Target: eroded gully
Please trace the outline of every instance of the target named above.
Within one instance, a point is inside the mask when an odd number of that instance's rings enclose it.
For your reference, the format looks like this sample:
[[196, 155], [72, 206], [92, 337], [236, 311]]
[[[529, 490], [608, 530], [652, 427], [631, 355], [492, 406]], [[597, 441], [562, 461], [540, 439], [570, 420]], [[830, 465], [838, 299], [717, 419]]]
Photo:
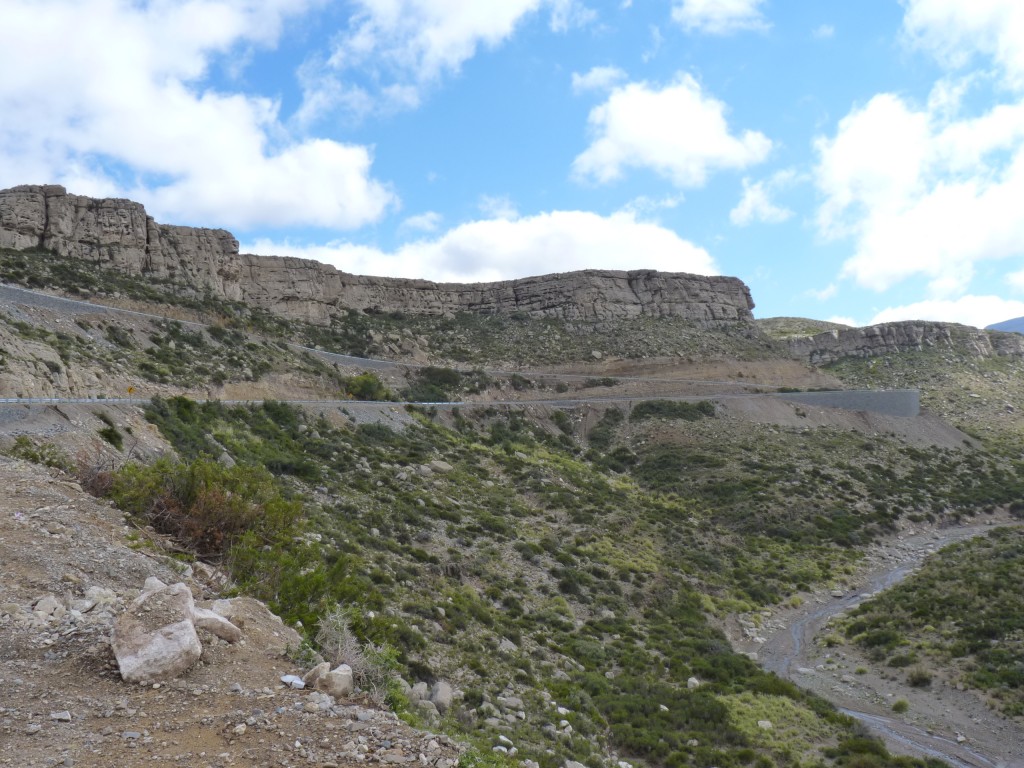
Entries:
[[[737, 650], [755, 652], [762, 667], [817, 693], [882, 737], [894, 753], [941, 759], [958, 768], [1024, 768], [1024, 729], [996, 715], [972, 694], [951, 688], [927, 692], [911, 691], [873, 675], [840, 675], [844, 665], [812, 641], [830, 619], [854, 607], [868, 595], [898, 584], [918, 567], [927, 555], [946, 545], [990, 532], [996, 522], [1014, 524], [1002, 517], [997, 521], [905, 534], [871, 551], [864, 570], [855, 577], [856, 589], [842, 595], [827, 593], [815, 595], [799, 607], [777, 611], [756, 633], [756, 638], [739, 638], [741, 630], [730, 627]], [[891, 717], [891, 704], [896, 690], [901, 698], [913, 695], [912, 717]]]

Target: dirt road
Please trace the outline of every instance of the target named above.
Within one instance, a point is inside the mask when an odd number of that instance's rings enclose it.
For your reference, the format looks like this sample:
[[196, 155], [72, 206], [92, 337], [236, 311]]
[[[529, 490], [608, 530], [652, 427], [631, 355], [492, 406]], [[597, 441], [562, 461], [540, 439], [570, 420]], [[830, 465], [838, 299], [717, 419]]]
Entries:
[[[732, 623], [729, 628], [736, 649], [756, 654], [759, 662], [767, 669], [821, 695], [883, 737], [894, 753], [942, 759], [958, 768], [1024, 768], [1024, 727], [993, 712], [978, 695], [937, 681], [928, 689], [911, 688], [885, 668], [879, 668], [848, 645], [830, 649], [814, 641], [830, 619], [859, 604], [865, 597], [896, 584], [915, 570], [929, 554], [946, 545], [990, 532], [996, 524], [1014, 524], [1009, 519], [991, 517], [986, 522], [936, 530], [908, 531], [872, 549], [849, 589], [816, 592], [801, 605], [758, 616], [762, 625], [750, 631]], [[898, 699], [906, 699], [910, 705], [907, 714], [894, 714], [891, 704]]]

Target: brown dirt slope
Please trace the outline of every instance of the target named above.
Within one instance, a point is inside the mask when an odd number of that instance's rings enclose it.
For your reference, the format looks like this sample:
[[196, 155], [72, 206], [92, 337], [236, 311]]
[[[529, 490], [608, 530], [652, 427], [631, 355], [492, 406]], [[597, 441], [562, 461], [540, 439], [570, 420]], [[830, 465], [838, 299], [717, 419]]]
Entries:
[[168, 582], [185, 581], [199, 600], [218, 595], [217, 574], [207, 567], [186, 565], [169, 557], [159, 537], [126, 524], [120, 512], [84, 493], [79, 485], [57, 471], [0, 456], [0, 630], [0, 765], [21, 767], [63, 765], [123, 768], [144, 765], [230, 766], [331, 766], [373, 762], [451, 768], [460, 751], [444, 737], [418, 732], [397, 721], [394, 715], [355, 700], [334, 702], [317, 693], [284, 688], [279, 678], [302, 670], [287, 654], [298, 642], [298, 635], [253, 600], [242, 602], [244, 641], [233, 646], [201, 633], [205, 651], [200, 662], [181, 678], [158, 687], [122, 683], [108, 644], [113, 617], [136, 595], [148, 575]]

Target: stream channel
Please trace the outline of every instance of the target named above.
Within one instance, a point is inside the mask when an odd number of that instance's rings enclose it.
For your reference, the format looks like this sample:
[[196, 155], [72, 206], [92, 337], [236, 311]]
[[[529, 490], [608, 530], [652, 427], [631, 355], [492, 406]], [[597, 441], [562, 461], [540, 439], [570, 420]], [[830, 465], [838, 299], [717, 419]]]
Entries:
[[[990, 532], [995, 526], [991, 523], [982, 525], [975, 524], [903, 535], [871, 552], [864, 570], [856, 576], [857, 588], [841, 597], [828, 593], [813, 596], [798, 608], [779, 609], [758, 632], [758, 641], [733, 641], [738, 650], [755, 652], [762, 667], [811, 690], [833, 702], [841, 711], [859, 720], [882, 739], [893, 753], [940, 759], [957, 768], [1024, 768], [1024, 729], [990, 710], [973, 694], [942, 685], [938, 690], [921, 692], [871, 674], [861, 676], [830, 674], [836, 661], [829, 650], [816, 645], [813, 640], [829, 619], [850, 609], [870, 595], [899, 583], [917, 568], [928, 554], [947, 545]], [[890, 708], [894, 690], [902, 698], [910, 698], [913, 717], [894, 716]]]

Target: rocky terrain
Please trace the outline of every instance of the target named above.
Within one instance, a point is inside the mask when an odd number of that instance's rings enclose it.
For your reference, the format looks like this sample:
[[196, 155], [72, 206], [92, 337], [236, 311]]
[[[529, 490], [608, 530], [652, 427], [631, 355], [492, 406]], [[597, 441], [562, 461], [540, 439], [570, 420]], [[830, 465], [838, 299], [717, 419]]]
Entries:
[[438, 315], [461, 312], [487, 314], [523, 312], [532, 316], [591, 321], [620, 319], [643, 315], [684, 318], [705, 325], [750, 321], [753, 305], [748, 288], [736, 278], [660, 273], [649, 270], [622, 272], [593, 270], [486, 284], [441, 284], [424, 281], [350, 275], [313, 261], [238, 253], [238, 242], [228, 231], [157, 224], [139, 203], [121, 199], [95, 199], [68, 194], [62, 186], [20, 186], [0, 192], [0, 247], [22, 249], [38, 247], [133, 274], [172, 280], [220, 297], [255, 304], [288, 318], [324, 324], [347, 309]]
[[112, 767], [138, 765], [240, 766], [329, 766], [371, 763], [451, 768], [463, 749], [443, 735], [413, 730], [362, 697], [335, 697], [313, 690], [297, 690], [281, 682], [282, 676], [306, 671], [297, 658], [301, 637], [257, 601], [242, 597], [221, 602], [221, 608], [241, 630], [241, 639], [230, 644], [201, 628], [202, 656], [185, 674], [140, 685], [123, 682], [111, 646], [115, 623], [150, 578], [185, 583], [201, 605], [214, 606], [225, 585], [223, 574], [196, 562], [191, 566], [173, 558], [174, 544], [152, 532], [126, 525], [122, 513], [88, 495], [70, 476], [40, 466], [0, 457], [0, 483], [6, 489], [0, 501], [0, 658], [0, 765]]
[[949, 323], [917, 321], [908, 321], [857, 328], [833, 329], [807, 336], [789, 338], [788, 342], [792, 355], [815, 365], [825, 365], [849, 358], [870, 358], [915, 351], [953, 349], [980, 358], [996, 356], [1024, 357], [1024, 336], [1016, 333], [983, 330]]
[[[807, 604], [847, 590], [889, 551], [913, 561], [906, 541], [876, 557], [870, 547], [902, 530], [950, 530], [983, 513], [1003, 518], [1024, 490], [1019, 424], [1024, 413], [1024, 357], [1018, 337], [935, 323], [905, 323], [853, 330], [794, 317], [752, 322], [750, 297], [739, 280], [650, 273], [575, 273], [483, 286], [457, 286], [350, 276], [298, 260], [240, 255], [229, 232], [159, 226], [131, 201], [81, 199], [53, 186], [0, 192], [0, 277], [22, 287], [0, 287], [0, 385], [11, 395], [153, 396], [153, 401], [0, 406], [0, 481], [11, 490], [0, 506], [0, 686], [0, 733], [18, 748], [16, 765], [131, 765], [163, 761], [202, 765], [453, 764], [559, 768], [839, 766], [925, 766], [893, 758], [823, 700], [757, 667], [730, 648], [720, 627], [740, 627], [739, 641], [783, 637]], [[315, 667], [310, 644], [336, 608], [365, 647], [381, 648], [408, 683], [388, 693], [396, 713], [431, 732], [416, 731], [347, 689], [343, 667], [300, 691], [287, 682]], [[127, 685], [124, 624], [188, 636], [180, 675]], [[825, 407], [867, 401], [850, 391], [838, 402], [805, 390], [846, 388], [920, 390], [921, 415]], [[827, 684], [811, 688], [850, 707], [841, 665], [811, 658]], [[918, 695], [909, 722], [941, 719], [940, 704]], [[288, 626], [253, 599], [232, 604], [238, 589], [265, 601]], [[76, 477], [124, 510], [82, 493]], [[417, 400], [419, 406], [342, 398]], [[997, 737], [991, 755], [1011, 754]]]

